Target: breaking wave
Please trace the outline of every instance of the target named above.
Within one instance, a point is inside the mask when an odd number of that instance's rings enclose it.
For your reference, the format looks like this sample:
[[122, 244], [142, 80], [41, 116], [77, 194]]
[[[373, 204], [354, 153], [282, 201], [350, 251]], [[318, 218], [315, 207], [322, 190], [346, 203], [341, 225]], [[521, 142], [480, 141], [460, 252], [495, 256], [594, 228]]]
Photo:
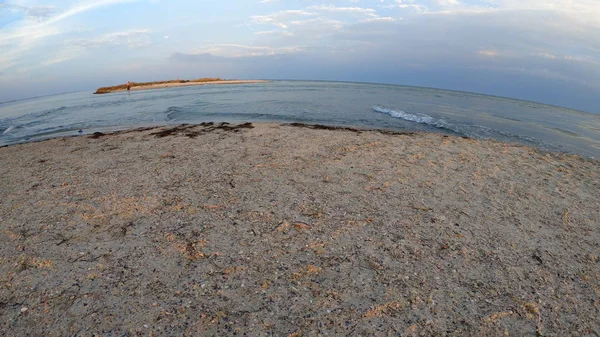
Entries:
[[14, 125], [9, 126], [6, 130], [5, 129], [2, 133], [3, 135], [7, 134], [13, 130], [15, 128]]
[[404, 111], [400, 110], [395, 110], [378, 105], [373, 107], [373, 110], [376, 112], [388, 114], [393, 117], [398, 118], [409, 121], [428, 125], [433, 126], [439, 128], [447, 129], [451, 131], [458, 132], [457, 130], [452, 130], [446, 122], [442, 120], [437, 120], [432, 117], [422, 114], [418, 114], [408, 113]]
[[170, 106], [163, 112], [165, 116], [167, 121], [176, 121], [186, 114], [186, 112], [184, 108], [175, 106]]
[[502, 141], [517, 142], [527, 145], [542, 146], [548, 148], [552, 148], [553, 146], [530, 137], [510, 133], [479, 125], [464, 124], [451, 121], [447, 119], [437, 119], [424, 114], [409, 113], [401, 110], [392, 109], [378, 105], [373, 107], [373, 111], [390, 115], [390, 116], [412, 122], [423, 124], [455, 133], [459, 135], [477, 139], [494, 139]]

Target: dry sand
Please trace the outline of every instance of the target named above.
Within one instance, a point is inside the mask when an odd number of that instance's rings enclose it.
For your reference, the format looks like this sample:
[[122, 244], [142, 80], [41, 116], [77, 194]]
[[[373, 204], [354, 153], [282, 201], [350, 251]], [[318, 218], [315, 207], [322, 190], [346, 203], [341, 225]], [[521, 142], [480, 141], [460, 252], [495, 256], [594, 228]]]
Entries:
[[[174, 83], [162, 84], [156, 84], [144, 86], [132, 86], [130, 90], [131, 91], [158, 89], [168, 88], [181, 87], [193, 86], [212, 85], [235, 84], [247, 84], [262, 83], [266, 83], [269, 81], [261, 80], [225, 80], [221, 81], [199, 82]], [[121, 92], [128, 91], [125, 89], [120, 89], [118, 90], [111, 90], [110, 93], [117, 92]]]
[[0, 148], [0, 336], [183, 335], [198, 336], [257, 335], [290, 336], [345, 335], [358, 336], [600, 336], [600, 163], [575, 156], [544, 153], [532, 148], [432, 134], [396, 134], [385, 132], [268, 124], [207, 125], [170, 127], [44, 141]]

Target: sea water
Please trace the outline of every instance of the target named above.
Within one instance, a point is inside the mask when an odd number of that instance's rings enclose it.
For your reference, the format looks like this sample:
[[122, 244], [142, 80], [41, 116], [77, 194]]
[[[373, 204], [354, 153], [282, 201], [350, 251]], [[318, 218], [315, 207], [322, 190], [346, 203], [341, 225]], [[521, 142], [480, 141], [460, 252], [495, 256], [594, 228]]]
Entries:
[[401, 131], [420, 131], [437, 132], [480, 139], [492, 139], [538, 147], [546, 150], [580, 154], [587, 157], [600, 158], [600, 115], [520, 100], [462, 92], [404, 86], [337, 82], [273, 81], [267, 83], [231, 85], [208, 85], [94, 95], [90, 92], [78, 92], [9, 102], [0, 104], [0, 145], [4, 145], [69, 135], [85, 134], [100, 131], [123, 129], [141, 126], [207, 122], [293, 122], [391, 129]]

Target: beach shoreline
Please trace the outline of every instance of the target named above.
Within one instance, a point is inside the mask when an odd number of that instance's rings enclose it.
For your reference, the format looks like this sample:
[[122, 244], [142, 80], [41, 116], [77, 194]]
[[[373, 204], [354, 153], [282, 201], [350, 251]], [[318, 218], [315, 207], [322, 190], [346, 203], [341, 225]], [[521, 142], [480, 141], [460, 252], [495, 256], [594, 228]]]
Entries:
[[63, 138], [0, 147], [0, 233], [0, 335], [38, 335], [55, 336], [81, 334], [224, 335], [405, 335], [409, 336], [566, 335], [586, 336], [600, 333], [600, 260], [598, 256], [600, 237], [600, 162], [575, 155], [547, 152], [520, 145], [429, 133], [409, 133], [293, 123], [205, 123], [136, 129]]
[[[219, 80], [217, 81], [206, 81], [198, 82], [190, 81], [178, 83], [176, 82], [155, 84], [139, 86], [134, 84], [129, 91], [133, 91], [148, 90], [169, 88], [184, 87], [192, 86], [213, 85], [240, 84], [248, 84], [267, 83], [270, 81], [264, 80]], [[106, 91], [100, 92], [99, 88], [94, 94], [106, 94], [111, 93], [128, 91], [125, 87], [120, 89], [113, 89]]]

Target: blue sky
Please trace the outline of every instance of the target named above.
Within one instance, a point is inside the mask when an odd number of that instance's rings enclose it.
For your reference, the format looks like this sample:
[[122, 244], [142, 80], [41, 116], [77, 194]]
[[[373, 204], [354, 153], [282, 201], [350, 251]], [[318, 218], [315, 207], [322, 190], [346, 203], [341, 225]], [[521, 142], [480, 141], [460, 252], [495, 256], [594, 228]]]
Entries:
[[0, 101], [61, 92], [94, 89], [101, 86], [131, 81], [205, 77], [339, 80], [402, 84], [470, 91], [537, 101], [600, 113], [600, 0], [335, 0], [325, 1], [301, 0], [240, 0], [236, 1], [178, 0], [0, 0]]

